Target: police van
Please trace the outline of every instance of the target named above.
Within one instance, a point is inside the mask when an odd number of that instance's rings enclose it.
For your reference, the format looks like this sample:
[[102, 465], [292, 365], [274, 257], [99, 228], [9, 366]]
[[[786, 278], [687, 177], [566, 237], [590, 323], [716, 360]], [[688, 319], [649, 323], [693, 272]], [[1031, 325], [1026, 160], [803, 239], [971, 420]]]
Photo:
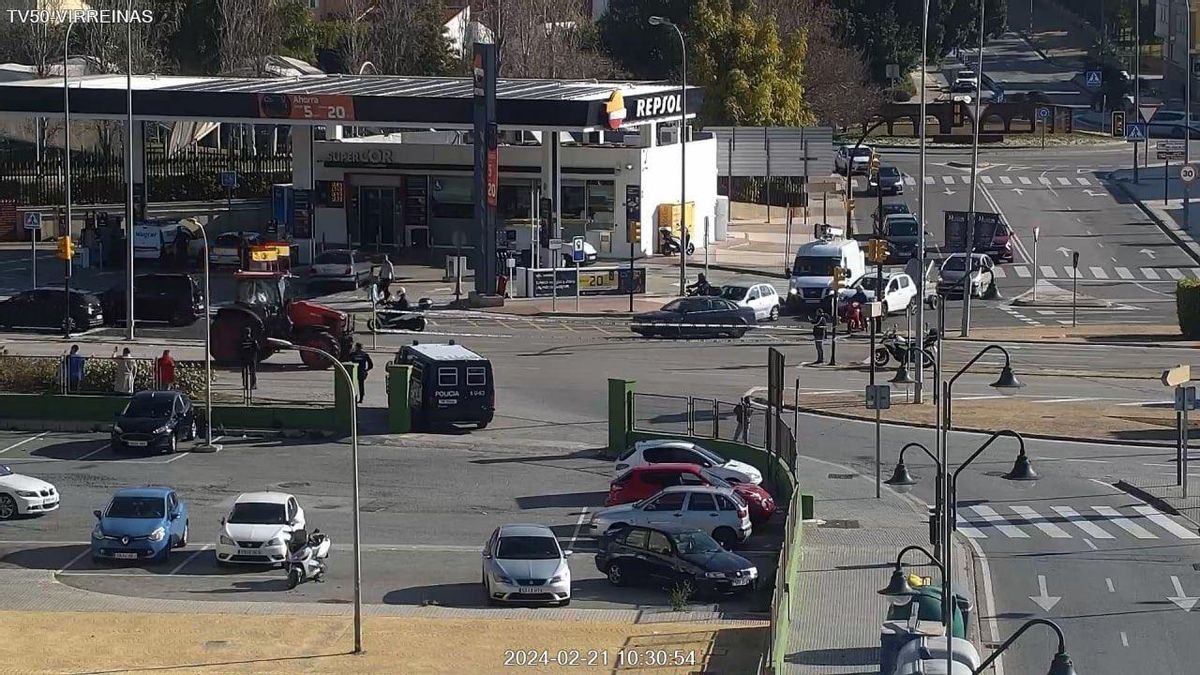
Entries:
[[397, 352], [394, 363], [412, 366], [409, 388], [409, 401], [413, 428], [418, 430], [462, 424], [473, 424], [480, 429], [485, 428], [493, 419], [495, 408], [495, 396], [491, 363], [488, 359], [452, 341], [447, 344], [424, 344], [414, 341], [412, 345], [404, 346]]

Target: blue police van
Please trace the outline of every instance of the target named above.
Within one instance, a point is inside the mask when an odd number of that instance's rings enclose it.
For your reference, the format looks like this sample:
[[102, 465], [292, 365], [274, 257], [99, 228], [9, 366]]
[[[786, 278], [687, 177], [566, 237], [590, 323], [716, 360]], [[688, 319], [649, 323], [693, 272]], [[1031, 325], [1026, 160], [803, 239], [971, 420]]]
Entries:
[[495, 395], [491, 364], [488, 359], [452, 341], [447, 344], [423, 344], [416, 341], [400, 348], [393, 362], [412, 367], [409, 389], [409, 404], [414, 430], [421, 430], [465, 424], [473, 424], [481, 430], [493, 420], [495, 408]]

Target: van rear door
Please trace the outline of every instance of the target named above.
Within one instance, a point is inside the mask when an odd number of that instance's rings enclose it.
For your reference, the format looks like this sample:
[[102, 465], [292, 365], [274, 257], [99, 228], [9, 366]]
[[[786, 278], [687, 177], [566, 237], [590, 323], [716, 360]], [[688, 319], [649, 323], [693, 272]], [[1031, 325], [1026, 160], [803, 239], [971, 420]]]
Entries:
[[134, 227], [134, 259], [151, 259], [156, 260], [160, 258], [162, 250], [162, 234], [159, 225], [139, 224]]

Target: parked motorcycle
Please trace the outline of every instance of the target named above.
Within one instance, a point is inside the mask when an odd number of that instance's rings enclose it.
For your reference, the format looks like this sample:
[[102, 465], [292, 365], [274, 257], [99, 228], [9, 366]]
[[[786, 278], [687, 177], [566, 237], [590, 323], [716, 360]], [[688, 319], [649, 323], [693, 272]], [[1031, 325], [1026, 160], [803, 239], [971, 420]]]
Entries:
[[[894, 326], [883, 337], [880, 343], [876, 348], [873, 357], [874, 364], [878, 369], [888, 365], [890, 360], [895, 360], [898, 364], [907, 365], [910, 361], [916, 347], [907, 337], [898, 334]], [[923, 341], [922, 349], [929, 350], [936, 345], [938, 338], [936, 329], [931, 329], [926, 335]]]
[[307, 535], [303, 529], [293, 532], [288, 554], [283, 566], [288, 578], [288, 588], [293, 589], [300, 584], [309, 580], [321, 582], [327, 569], [325, 561], [328, 557], [331, 549], [331, 540], [317, 529], [311, 535]]
[[[659, 227], [659, 236], [660, 244], [659, 253], [663, 255], [678, 255], [681, 249], [681, 243], [679, 238], [674, 235], [669, 227]], [[687, 255], [692, 256], [695, 252], [695, 245], [689, 240], [687, 244]]]

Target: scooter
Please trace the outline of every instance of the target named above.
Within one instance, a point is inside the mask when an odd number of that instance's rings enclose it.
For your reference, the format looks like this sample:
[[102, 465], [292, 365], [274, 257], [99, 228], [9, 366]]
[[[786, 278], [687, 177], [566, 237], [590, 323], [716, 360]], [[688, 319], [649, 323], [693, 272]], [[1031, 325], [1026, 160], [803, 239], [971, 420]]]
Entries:
[[[873, 357], [874, 365], [878, 368], [884, 367], [893, 359], [902, 365], [908, 365], [916, 346], [911, 344], [908, 338], [897, 334], [894, 327], [883, 336], [880, 345], [876, 347]], [[931, 329], [926, 335], [923, 341], [922, 349], [929, 350], [936, 345], [938, 338], [936, 329]]]
[[[669, 227], [660, 227], [659, 232], [660, 246], [659, 253], [663, 255], [675, 255], [679, 254], [681, 247], [680, 239], [674, 235]], [[692, 256], [695, 252], [695, 245], [689, 240], [687, 244], [687, 255]]]
[[721, 287], [710, 284], [706, 286], [700, 286], [688, 287], [686, 290], [686, 296], [690, 297], [701, 296], [719, 296], [721, 292]]
[[403, 309], [394, 301], [389, 303], [381, 303], [377, 305], [372, 317], [367, 322], [368, 330], [373, 331], [377, 329], [395, 329], [417, 331], [423, 331], [427, 323], [426, 318], [420, 313], [432, 307], [432, 301], [428, 298], [421, 298], [415, 308]]
[[322, 582], [327, 566], [324, 561], [328, 558], [331, 548], [331, 541], [326, 535], [315, 529], [311, 535], [306, 535], [302, 529], [292, 533], [293, 539], [283, 567], [288, 576], [288, 588], [293, 589], [300, 584], [308, 580]]

